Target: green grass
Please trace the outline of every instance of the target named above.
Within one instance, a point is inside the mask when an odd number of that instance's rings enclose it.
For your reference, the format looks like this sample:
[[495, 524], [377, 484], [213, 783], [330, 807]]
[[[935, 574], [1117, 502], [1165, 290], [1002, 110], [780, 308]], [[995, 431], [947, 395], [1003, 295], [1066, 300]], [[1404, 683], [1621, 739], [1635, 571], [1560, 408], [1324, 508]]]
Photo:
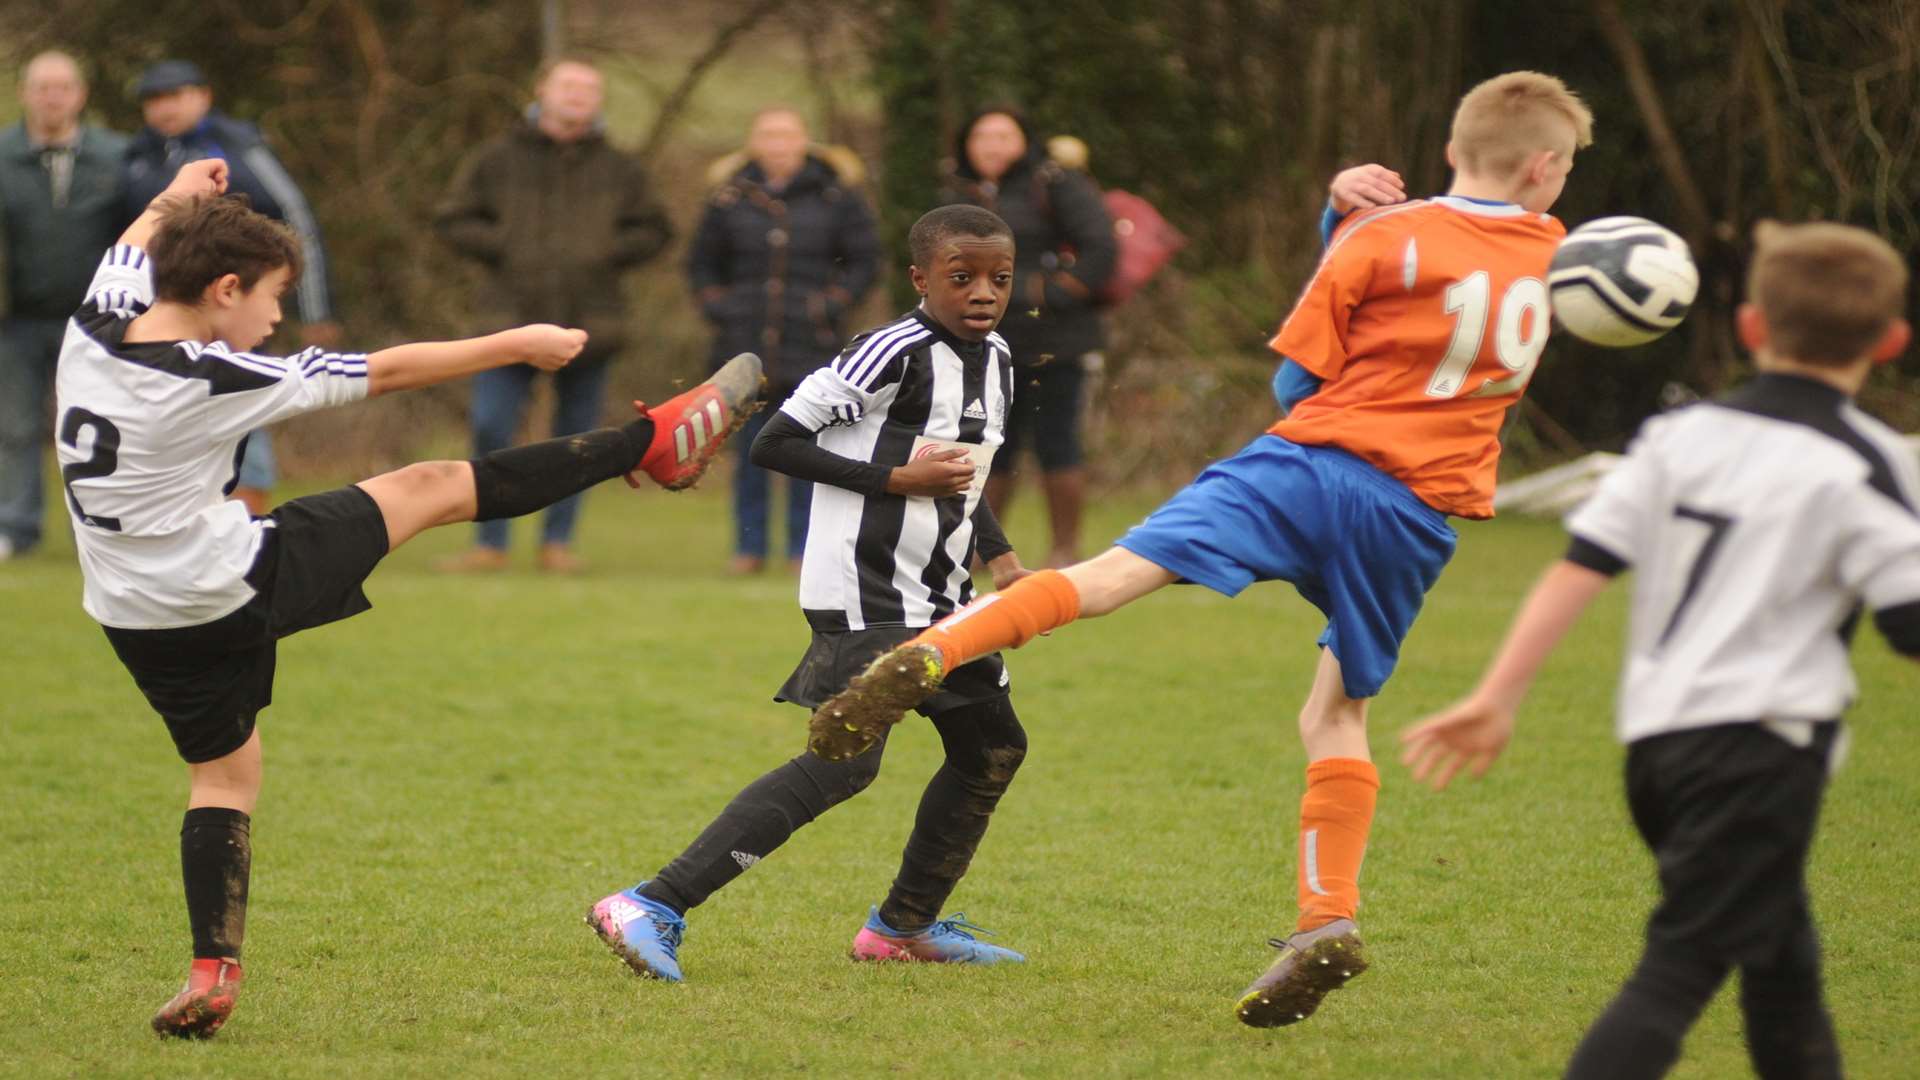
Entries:
[[[1010, 661], [1033, 749], [954, 905], [1032, 957], [1025, 967], [976, 970], [854, 966], [844, 953], [867, 908], [883, 895], [938, 742], [923, 722], [904, 725], [875, 787], [800, 835], [693, 916], [681, 987], [629, 977], [579, 922], [588, 903], [669, 860], [745, 782], [802, 747], [805, 714], [767, 700], [806, 642], [789, 577], [727, 581], [723, 487], [688, 496], [596, 491], [584, 521], [590, 576], [443, 579], [426, 564], [466, 542], [460, 529], [429, 536], [392, 557], [371, 583], [375, 611], [284, 644], [276, 705], [263, 717], [268, 779], [258, 814], [246, 992], [235, 1020], [212, 1044], [160, 1044], [144, 1022], [181, 976], [187, 951], [175, 845], [185, 778], [166, 737], [80, 607], [68, 546], [0, 567], [0, 792], [0, 958], [0, 1070], [12, 1075], [414, 1076], [811, 1074], [973, 1076], [1305, 1075], [1487, 1077], [1554, 1075], [1636, 955], [1652, 869], [1628, 828], [1608, 721], [1624, 598], [1609, 594], [1546, 673], [1510, 757], [1485, 781], [1435, 796], [1389, 764], [1363, 883], [1373, 970], [1305, 1026], [1261, 1033], [1233, 1022], [1233, 996], [1264, 967], [1293, 907], [1293, 832], [1303, 761], [1292, 722], [1311, 669], [1316, 618], [1285, 586], [1259, 587], [1235, 602], [1183, 588], [1037, 643]], [[1812, 875], [1827, 948], [1830, 1000], [1854, 1075], [1896, 1076], [1920, 1056], [1920, 927], [1910, 907], [1920, 773], [1914, 675], [1875, 642], [1861, 646], [1857, 754], [1833, 788]], [[1551, 524], [1516, 521], [1470, 527], [1374, 717], [1377, 756], [1409, 720], [1462, 692], [1492, 648], [1519, 594], [1562, 542]], [[1681, 1077], [1737, 1076], [1745, 1069], [1737, 1011], [1725, 992], [1688, 1042]], [[1097, 509], [1090, 535], [1113, 536], [1147, 505], [1128, 500]], [[1039, 551], [1031, 494], [1015, 516], [1015, 539]]]

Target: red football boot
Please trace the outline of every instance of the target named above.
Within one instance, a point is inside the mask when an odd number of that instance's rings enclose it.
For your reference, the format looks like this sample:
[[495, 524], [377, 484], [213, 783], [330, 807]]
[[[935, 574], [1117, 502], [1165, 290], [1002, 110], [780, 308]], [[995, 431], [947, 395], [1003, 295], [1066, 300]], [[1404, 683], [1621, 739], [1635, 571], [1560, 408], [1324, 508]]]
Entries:
[[233, 1010], [242, 978], [242, 968], [235, 959], [194, 959], [186, 985], [152, 1019], [152, 1027], [159, 1035], [185, 1038], [210, 1038], [223, 1026]]
[[638, 468], [626, 478], [630, 486], [639, 487], [642, 472], [665, 489], [679, 491], [694, 485], [729, 438], [755, 410], [763, 378], [761, 360], [749, 352], [735, 356], [708, 380], [656, 407], [636, 402], [636, 409], [656, 423], [652, 440]]

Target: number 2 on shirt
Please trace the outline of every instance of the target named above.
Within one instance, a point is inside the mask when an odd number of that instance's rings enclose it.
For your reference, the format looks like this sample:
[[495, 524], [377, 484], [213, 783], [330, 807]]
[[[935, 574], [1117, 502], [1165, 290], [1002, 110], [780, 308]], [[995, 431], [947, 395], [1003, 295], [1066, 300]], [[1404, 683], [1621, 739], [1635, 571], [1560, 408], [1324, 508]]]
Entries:
[[[1469, 396], [1480, 397], [1516, 393], [1523, 389], [1533, 374], [1548, 338], [1548, 293], [1546, 285], [1539, 278], [1525, 277], [1514, 280], [1501, 298], [1494, 324], [1494, 342], [1496, 358], [1512, 375], [1503, 379], [1488, 379]], [[1456, 320], [1449, 345], [1426, 388], [1427, 397], [1452, 399], [1463, 392], [1486, 335], [1491, 297], [1491, 276], [1485, 271], [1476, 271], [1445, 289], [1445, 311]]]
[[99, 478], [110, 475], [117, 469], [121, 432], [111, 421], [88, 410], [76, 406], [68, 409], [60, 425], [59, 436], [61, 442], [77, 451], [80, 447], [80, 435], [89, 428], [94, 432], [89, 460], [82, 462], [71, 462], [62, 466], [61, 471], [70, 504], [83, 524], [111, 532], [121, 532], [121, 521], [117, 518], [89, 514], [80, 504], [72, 486], [76, 480]]

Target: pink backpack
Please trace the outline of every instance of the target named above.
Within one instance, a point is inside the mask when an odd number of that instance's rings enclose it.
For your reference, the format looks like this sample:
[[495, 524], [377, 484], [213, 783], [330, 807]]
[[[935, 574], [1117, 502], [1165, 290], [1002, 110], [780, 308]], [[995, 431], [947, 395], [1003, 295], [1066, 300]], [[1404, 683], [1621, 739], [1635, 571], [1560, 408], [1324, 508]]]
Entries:
[[1163, 217], [1153, 205], [1143, 198], [1127, 191], [1114, 189], [1103, 191], [1103, 201], [1113, 221], [1117, 253], [1115, 271], [1098, 294], [1098, 301], [1105, 306], [1116, 306], [1128, 300], [1149, 282], [1188, 243], [1183, 234]]

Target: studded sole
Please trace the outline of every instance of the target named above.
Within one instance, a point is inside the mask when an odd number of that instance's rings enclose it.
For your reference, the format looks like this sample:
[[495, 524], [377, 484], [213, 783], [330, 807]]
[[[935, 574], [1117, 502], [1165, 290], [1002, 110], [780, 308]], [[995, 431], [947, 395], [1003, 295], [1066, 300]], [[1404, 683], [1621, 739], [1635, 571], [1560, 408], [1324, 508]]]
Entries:
[[1312, 1016], [1327, 993], [1340, 989], [1369, 968], [1361, 940], [1356, 934], [1344, 934], [1316, 941], [1303, 951], [1287, 953], [1277, 960], [1267, 974], [1274, 975], [1276, 969], [1286, 967], [1271, 983], [1265, 975], [1239, 999], [1236, 1008], [1237, 1019], [1250, 1026], [1264, 1028], [1286, 1026]]
[[830, 761], [848, 760], [870, 749], [905, 713], [940, 687], [942, 675], [937, 652], [929, 645], [896, 648], [882, 656], [849, 683], [847, 688], [814, 711], [809, 724], [808, 748], [817, 756]]

